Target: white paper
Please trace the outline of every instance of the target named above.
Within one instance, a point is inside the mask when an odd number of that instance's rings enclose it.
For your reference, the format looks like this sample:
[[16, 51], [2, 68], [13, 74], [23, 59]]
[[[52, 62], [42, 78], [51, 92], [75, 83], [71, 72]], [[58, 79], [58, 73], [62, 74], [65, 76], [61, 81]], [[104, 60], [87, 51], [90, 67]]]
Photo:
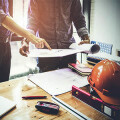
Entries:
[[96, 44], [86, 44], [78, 45], [77, 43], [73, 43], [68, 47], [74, 49], [78, 49], [83, 52], [88, 53], [94, 54], [95, 53], [99, 52], [100, 48], [100, 46]]
[[32, 49], [28, 55], [28, 57], [61, 57], [69, 55], [74, 54], [79, 52], [79, 50], [74, 50], [76, 49], [72, 50], [74, 49], [51, 49], [53, 50], [45, 49]]
[[83, 77], [72, 71], [72, 70], [68, 68], [64, 68], [62, 69], [56, 70], [48, 72], [41, 73], [35, 74], [31, 76], [29, 76], [29, 80], [30, 80], [38, 86], [45, 90], [47, 92], [51, 95], [58, 95], [72, 90], [72, 85], [74, 85], [78, 87], [82, 87], [88, 84], [87, 77]]
[[0, 117], [9, 111], [17, 105], [12, 101], [8, 99], [1, 96], [0, 97]]
[[77, 53], [81, 52], [90, 53], [95, 53], [99, 51], [99, 46], [94, 44], [95, 45], [91, 44], [87, 44], [79, 45], [76, 43], [74, 43], [70, 45], [70, 48], [72, 49], [51, 49], [53, 50], [45, 49], [36, 49], [38, 48], [31, 49], [29, 55], [28, 53], [28, 57], [61, 57]]

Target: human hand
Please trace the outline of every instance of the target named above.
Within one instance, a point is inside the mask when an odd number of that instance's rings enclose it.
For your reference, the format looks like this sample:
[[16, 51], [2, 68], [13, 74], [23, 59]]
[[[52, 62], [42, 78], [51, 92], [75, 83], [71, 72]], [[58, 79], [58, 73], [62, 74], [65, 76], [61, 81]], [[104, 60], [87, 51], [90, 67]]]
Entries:
[[49, 45], [45, 40], [41, 38], [37, 38], [39, 42], [35, 44], [35, 47], [38, 48], [42, 48], [47, 47], [50, 51], [52, 49]]
[[29, 52], [29, 42], [28, 42], [24, 40], [23, 40], [21, 44], [22, 44], [22, 47], [19, 49], [19, 53], [22, 55], [27, 57], [27, 55]]
[[46, 43], [45, 39], [41, 38], [39, 38], [33, 35], [34, 36], [32, 36], [29, 38], [27, 39], [34, 44], [36, 44], [34, 45], [38, 48], [42, 48], [47, 47], [50, 51], [51, 49], [51, 48], [47, 42]]
[[90, 44], [90, 40], [82, 40], [79, 44], [79, 45], [84, 44]]
[[79, 43], [79, 45], [84, 44], [90, 44], [90, 39], [88, 35], [84, 35], [80, 38], [83, 40]]

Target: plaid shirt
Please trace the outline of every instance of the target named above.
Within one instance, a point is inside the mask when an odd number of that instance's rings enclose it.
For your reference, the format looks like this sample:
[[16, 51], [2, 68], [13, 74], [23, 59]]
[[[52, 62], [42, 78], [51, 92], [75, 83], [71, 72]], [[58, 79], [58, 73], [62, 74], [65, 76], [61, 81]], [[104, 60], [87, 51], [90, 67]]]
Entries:
[[79, 36], [81, 37], [83, 35], [88, 34], [86, 27], [86, 24], [85, 19], [81, 10], [81, 5], [80, 0], [30, 0], [30, 2], [28, 12], [28, 23], [27, 28], [32, 30], [36, 33], [40, 33], [39, 34], [40, 37], [45, 39], [50, 45], [51, 47], [55, 49], [56, 48], [62, 49], [63, 48], [68, 48], [71, 43], [75, 42], [75, 41], [72, 35], [73, 33], [73, 28], [72, 24], [73, 22], [75, 26]]

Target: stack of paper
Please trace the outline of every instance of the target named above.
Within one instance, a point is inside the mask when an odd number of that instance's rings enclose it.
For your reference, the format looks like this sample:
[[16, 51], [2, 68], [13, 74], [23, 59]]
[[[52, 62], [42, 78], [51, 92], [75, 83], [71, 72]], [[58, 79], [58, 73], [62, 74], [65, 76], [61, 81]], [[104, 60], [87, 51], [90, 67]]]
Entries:
[[87, 76], [91, 73], [92, 69], [87, 67], [87, 66], [84, 65], [83, 67], [81, 64], [70, 63], [69, 62], [68, 67], [82, 76]]

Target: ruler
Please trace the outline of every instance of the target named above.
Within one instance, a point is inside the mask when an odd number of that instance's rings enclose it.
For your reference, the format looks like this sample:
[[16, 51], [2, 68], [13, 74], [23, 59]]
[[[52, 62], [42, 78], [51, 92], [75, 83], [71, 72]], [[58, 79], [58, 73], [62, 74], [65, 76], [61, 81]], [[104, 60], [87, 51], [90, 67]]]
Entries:
[[104, 102], [100, 99], [96, 97], [92, 96], [91, 95], [91, 94], [73, 85], [72, 88], [72, 95], [78, 99], [89, 105], [91, 107], [106, 115], [111, 118], [115, 120], [120, 120], [120, 108], [119, 108], [116, 106], [110, 105]]
[[64, 102], [58, 98], [54, 96], [52, 96], [52, 100], [58, 104], [72, 114], [76, 117], [81, 120], [92, 120], [86, 116], [82, 113], [78, 111], [69, 105]]

